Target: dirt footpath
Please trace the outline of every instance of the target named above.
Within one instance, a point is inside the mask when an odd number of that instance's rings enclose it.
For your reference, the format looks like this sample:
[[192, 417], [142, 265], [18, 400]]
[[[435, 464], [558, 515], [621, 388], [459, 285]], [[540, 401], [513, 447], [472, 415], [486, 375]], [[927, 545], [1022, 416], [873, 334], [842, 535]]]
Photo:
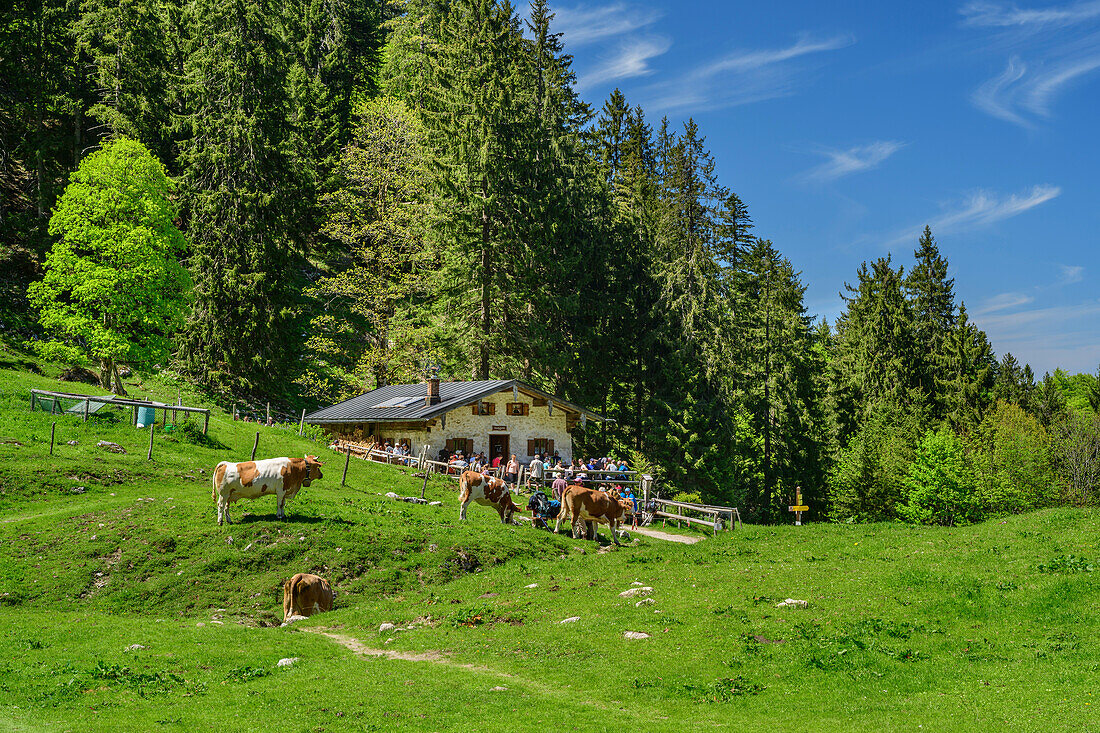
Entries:
[[685, 544], [695, 544], [703, 538], [695, 536], [687, 536], [669, 533], [649, 528], [636, 528], [634, 529], [627, 529], [629, 532], [653, 538], [674, 542]]

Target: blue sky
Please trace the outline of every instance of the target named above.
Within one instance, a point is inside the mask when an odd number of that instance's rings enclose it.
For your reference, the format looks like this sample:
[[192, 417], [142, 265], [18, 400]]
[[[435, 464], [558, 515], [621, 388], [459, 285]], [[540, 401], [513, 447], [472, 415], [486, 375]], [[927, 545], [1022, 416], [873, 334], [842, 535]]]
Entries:
[[957, 296], [990, 338], [999, 357], [1009, 350], [1039, 374], [1057, 367], [1095, 373], [1100, 359], [1100, 253], [1100, 144], [1100, 0], [1061, 4], [1014, 4], [979, 1], [902, 3], [865, 2], [677, 3], [658, 0], [551, 3], [568, 52], [574, 55], [580, 94], [598, 109], [614, 87], [621, 88], [631, 103], [642, 105], [654, 127], [665, 114], [676, 127], [690, 116], [697, 120], [717, 161], [720, 179], [749, 205], [759, 235], [771, 239], [802, 273], [809, 310], [832, 321], [843, 308], [838, 294], [862, 261], [893, 252], [895, 262], [909, 266], [920, 230], [928, 223], [951, 266]]

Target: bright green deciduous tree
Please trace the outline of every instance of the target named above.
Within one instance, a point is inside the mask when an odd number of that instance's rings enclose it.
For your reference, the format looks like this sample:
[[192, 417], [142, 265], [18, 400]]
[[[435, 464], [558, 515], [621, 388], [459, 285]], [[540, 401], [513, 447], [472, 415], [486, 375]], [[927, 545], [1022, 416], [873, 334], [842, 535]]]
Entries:
[[975, 464], [978, 470], [983, 506], [988, 513], [1019, 513], [1055, 504], [1058, 498], [1057, 478], [1052, 459], [1053, 452], [1051, 436], [1037, 418], [1016, 405], [1002, 402], [989, 411], [976, 431], [976, 449]]
[[914, 523], [950, 526], [970, 523], [980, 518], [980, 505], [975, 472], [968, 460], [964, 446], [950, 429], [942, 428], [924, 436], [904, 481], [907, 492], [906, 503], [898, 506], [897, 511], [901, 518]]
[[90, 358], [99, 362], [103, 387], [124, 394], [116, 363], [150, 364], [167, 357], [169, 337], [181, 324], [190, 279], [178, 260], [187, 244], [174, 222], [178, 210], [169, 197], [174, 187], [161, 165], [139, 141], [119, 138], [86, 158], [73, 175], [50, 220], [49, 233], [59, 238], [46, 259], [44, 279], [31, 285], [27, 295], [40, 312], [40, 322], [52, 339], [36, 345], [44, 356], [80, 362]]

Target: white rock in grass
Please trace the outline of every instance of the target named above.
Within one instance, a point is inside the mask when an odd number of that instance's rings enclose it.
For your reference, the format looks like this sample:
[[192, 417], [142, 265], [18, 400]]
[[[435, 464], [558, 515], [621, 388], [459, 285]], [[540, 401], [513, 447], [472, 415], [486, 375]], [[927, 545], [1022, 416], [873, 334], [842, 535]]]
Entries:
[[629, 589], [619, 594], [621, 597], [628, 598], [648, 596], [653, 591], [653, 587], [644, 586], [642, 587], [637, 587]]
[[626, 631], [623, 635], [625, 639], [632, 640], [637, 640], [650, 638], [649, 634], [642, 632]]
[[133, 644], [127, 647], [126, 646], [126, 651], [132, 651], [143, 650], [147, 648], [143, 645], [137, 644]]
[[277, 667], [289, 667], [294, 665], [301, 658], [297, 657], [292, 657], [290, 658], [284, 658], [280, 659], [277, 663]]
[[395, 500], [400, 498], [399, 495], [394, 492], [388, 492], [384, 495], [388, 498], [393, 499]]
[[503, 686], [497, 686], [490, 689], [491, 692], [502, 692], [507, 691], [508, 688]]
[[200, 622], [196, 623], [196, 627], [197, 627], [201, 628], [206, 626], [207, 625], [203, 622]]
[[538, 584], [536, 583], [532, 583], [532, 584], [525, 586], [525, 588], [530, 589], [537, 588], [538, 586]]
[[378, 633], [382, 633], [393, 630], [396, 628], [395, 624], [389, 623], [383, 623], [379, 626]]
[[580, 620], [580, 616], [573, 616], [575, 617], [570, 617], [563, 620], [559, 622], [561, 624], [574, 623]]
[[644, 583], [638, 581], [634, 581], [630, 584], [633, 586], [644, 586]]
[[789, 598], [775, 605], [776, 608], [808, 608], [808, 601]]
[[655, 604], [655, 600], [651, 598], [646, 598], [635, 603], [635, 607], [640, 607], [644, 605], [650, 605]]

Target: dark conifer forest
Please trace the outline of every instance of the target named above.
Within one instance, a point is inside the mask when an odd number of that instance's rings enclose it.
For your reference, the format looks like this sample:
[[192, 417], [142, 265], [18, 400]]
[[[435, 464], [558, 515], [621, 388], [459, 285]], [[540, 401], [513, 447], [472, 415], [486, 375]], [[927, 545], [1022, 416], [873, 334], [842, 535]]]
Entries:
[[221, 402], [271, 400], [287, 409], [325, 405], [385, 384], [418, 381], [434, 369], [445, 379], [517, 378], [603, 413], [614, 422], [578, 430], [577, 453], [621, 456], [658, 472], [667, 491], [740, 508], [747, 521], [786, 522], [798, 486], [817, 519], [959, 523], [1051, 505], [1095, 503], [1100, 485], [1100, 383], [1096, 375], [1036, 374], [1010, 354], [999, 354], [968, 314], [934, 232], [927, 228], [911, 250], [863, 263], [843, 285], [844, 313], [830, 324], [807, 312], [799, 270], [757, 226], [734, 181], [719, 181], [704, 129], [650, 117], [616, 90], [603, 101], [582, 100], [548, 1], [533, 0], [528, 18], [499, 0], [135, 0], [14, 0], [0, 9], [0, 336], [34, 346], [67, 339], [71, 362], [93, 355], [95, 337], [62, 328], [40, 283], [50, 270], [51, 252], [75, 234], [63, 213], [77, 202], [76, 171], [108, 178], [117, 170], [95, 152], [154, 158], [163, 167], [182, 248], [164, 247], [189, 273], [186, 295], [150, 304], [173, 312], [142, 322], [158, 336], [107, 360], [186, 374]]

